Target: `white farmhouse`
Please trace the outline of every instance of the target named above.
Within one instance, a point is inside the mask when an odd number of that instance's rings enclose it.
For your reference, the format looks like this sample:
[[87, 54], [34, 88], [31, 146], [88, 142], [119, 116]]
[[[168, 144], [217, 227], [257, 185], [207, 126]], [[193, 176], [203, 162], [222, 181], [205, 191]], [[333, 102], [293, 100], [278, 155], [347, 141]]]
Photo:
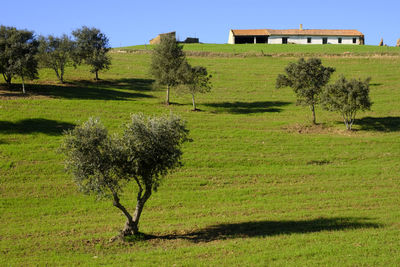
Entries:
[[241, 30], [230, 30], [228, 42], [230, 44], [260, 43], [273, 44], [350, 44], [364, 45], [364, 35], [357, 30], [333, 30], [311, 29], [303, 29], [302, 24], [300, 24], [300, 29], [294, 29], [279, 30], [269, 29]]

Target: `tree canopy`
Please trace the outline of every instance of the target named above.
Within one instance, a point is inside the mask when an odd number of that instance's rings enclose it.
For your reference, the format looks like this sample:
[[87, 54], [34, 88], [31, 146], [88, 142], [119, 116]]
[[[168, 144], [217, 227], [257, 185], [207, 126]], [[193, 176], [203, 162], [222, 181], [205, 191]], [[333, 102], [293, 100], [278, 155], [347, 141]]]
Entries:
[[181, 45], [178, 44], [175, 37], [167, 35], [162, 37], [159, 45], [155, 46], [152, 56], [150, 68], [150, 73], [155, 77], [157, 85], [162, 85], [167, 86], [166, 97], [166, 104], [169, 105], [170, 103], [169, 98], [170, 92], [170, 88], [177, 86], [180, 82], [180, 75], [181, 65], [186, 62], [186, 58]]
[[76, 44], [75, 54], [74, 58], [76, 63], [79, 64], [83, 62], [91, 66], [91, 72], [96, 74], [95, 79], [98, 80], [98, 72], [104, 69], [108, 69], [111, 64], [111, 59], [107, 53], [111, 49], [109, 45], [109, 40], [99, 29], [95, 28], [89, 28], [84, 26], [80, 29], [75, 29], [72, 33], [75, 38]]
[[369, 96], [369, 85], [370, 77], [363, 81], [360, 79], [354, 79], [348, 80], [342, 75], [335, 83], [327, 86], [322, 95], [322, 102], [323, 108], [332, 111], [336, 111], [340, 113], [344, 121], [347, 130], [351, 130], [357, 113], [359, 111], [370, 110], [372, 103]]
[[38, 75], [38, 63], [36, 57], [37, 49], [39, 44], [32, 31], [24, 30], [19, 30], [14, 27], [9, 27], [1, 25], [0, 28], [0, 70], [7, 84], [10, 85], [13, 77], [18, 76], [22, 78], [22, 89], [25, 94], [25, 86], [24, 82], [25, 78], [32, 79], [36, 79]]
[[75, 45], [73, 41], [65, 34], [60, 37], [55, 37], [51, 35], [47, 37], [40, 36], [39, 41], [39, 51], [38, 56], [40, 65], [44, 67], [50, 68], [54, 70], [58, 79], [62, 84], [64, 81], [64, 74], [65, 68], [68, 63], [72, 62]]
[[[66, 168], [72, 173], [79, 188], [86, 193], [93, 193], [101, 197], [112, 197], [114, 206], [121, 210], [127, 219], [122, 235], [124, 236], [137, 234], [140, 216], [146, 202], [150, 197], [153, 191], [157, 190], [161, 180], [170, 171], [181, 165], [180, 161], [182, 154], [181, 145], [188, 140], [188, 131], [183, 121], [176, 116], [164, 117], [146, 117], [142, 115], [132, 115], [131, 122], [125, 125], [122, 136], [111, 136], [100, 122], [96, 119], [92, 119], [68, 132], [65, 138], [61, 149], [66, 155]], [[133, 215], [121, 204], [119, 196], [125, 185], [131, 181], [137, 184], [137, 201], [135, 211]]]
[[200, 93], [206, 93], [211, 91], [211, 84], [210, 80], [212, 76], [208, 74], [207, 69], [201, 66], [196, 66], [192, 67], [190, 64], [186, 63], [182, 64], [181, 75], [181, 81], [183, 89], [191, 94], [192, 98], [193, 111], [197, 111], [195, 100], [195, 94]]
[[306, 105], [310, 106], [313, 116], [313, 123], [316, 124], [315, 107], [319, 102], [322, 89], [329, 81], [331, 74], [336, 70], [333, 68], [323, 66], [321, 60], [317, 58], [311, 58], [307, 60], [300, 58], [297, 63], [291, 62], [285, 69], [286, 74], [279, 74], [276, 81], [276, 88], [279, 88], [288, 86], [292, 88], [297, 96], [297, 104]]

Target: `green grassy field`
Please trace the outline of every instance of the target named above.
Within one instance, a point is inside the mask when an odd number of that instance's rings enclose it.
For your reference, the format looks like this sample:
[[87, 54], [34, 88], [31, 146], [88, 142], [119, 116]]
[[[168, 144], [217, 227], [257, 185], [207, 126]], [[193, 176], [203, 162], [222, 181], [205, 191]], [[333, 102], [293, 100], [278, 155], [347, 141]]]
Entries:
[[[21, 96], [19, 86], [9, 91], [3, 86], [0, 93], [0, 266], [31, 265], [202, 266], [296, 266], [313, 265], [344, 266], [398, 266], [400, 262], [400, 163], [400, 72], [400, 57], [323, 58], [323, 64], [337, 68], [333, 81], [342, 73], [349, 77], [371, 77], [371, 98], [374, 103], [371, 111], [359, 114], [353, 132], [347, 132], [338, 114], [317, 109], [317, 127], [311, 127], [311, 114], [308, 108], [296, 106], [294, 94], [290, 88], [274, 90], [276, 76], [296, 57], [189, 57], [191, 64], [205, 66], [213, 76], [213, 92], [197, 97], [199, 112], [191, 112], [191, 97], [173, 92], [171, 96], [172, 105], [167, 107], [162, 104], [165, 93], [163, 89], [153, 89], [148, 70], [150, 54], [114, 53], [112, 69], [99, 75], [102, 81], [95, 83], [87, 67], [68, 68], [65, 77], [68, 85], [59, 85], [50, 70], [41, 70], [39, 80], [27, 85], [28, 97]], [[123, 226], [125, 219], [110, 201], [96, 201], [94, 197], [81, 194], [63, 168], [63, 156], [56, 151], [62, 140], [62, 132], [86, 120], [91, 116], [99, 117], [111, 132], [121, 132], [121, 124], [128, 122], [131, 112], [152, 115], [175, 113], [186, 120], [193, 142], [184, 145], [183, 168], [168, 176], [146, 205], [141, 219], [140, 230], [155, 237], [149, 240], [129, 243], [108, 242]], [[120, 201], [132, 210], [134, 206], [134, 193], [128, 188]]]
[[[313, 55], [317, 54], [321, 56], [343, 55], [348, 56], [354, 55], [359, 56], [386, 55], [400, 56], [400, 48], [398, 47], [363, 45], [298, 45], [260, 44], [238, 44], [234, 45], [226, 44], [183, 44], [184, 51], [190, 52], [201, 55], [202, 52], [226, 54], [229, 55], [235, 55], [249, 54], [278, 56], [297, 55]], [[154, 45], [137, 45], [128, 47], [115, 48], [116, 51], [128, 51], [126, 52], [153, 50]]]

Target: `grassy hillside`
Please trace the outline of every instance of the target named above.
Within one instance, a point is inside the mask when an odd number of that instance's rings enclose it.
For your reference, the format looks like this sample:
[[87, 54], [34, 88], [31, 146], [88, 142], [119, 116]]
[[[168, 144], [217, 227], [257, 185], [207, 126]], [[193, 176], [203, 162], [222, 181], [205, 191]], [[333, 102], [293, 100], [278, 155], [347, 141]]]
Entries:
[[[148, 54], [114, 53], [112, 69], [100, 74], [101, 82], [87, 81], [93, 77], [86, 67], [66, 70], [67, 85], [59, 85], [50, 69], [39, 72], [41, 79], [27, 86], [29, 97], [21, 96], [17, 87], [10, 91], [3, 86], [0, 92], [0, 265], [73, 265], [160, 266], [243, 265], [276, 266], [329, 265], [333, 266], [376, 265], [399, 265], [400, 205], [399, 191], [400, 187], [400, 102], [400, 59], [395, 57], [353, 58], [324, 58], [322, 63], [337, 68], [333, 81], [342, 73], [349, 77], [371, 77], [371, 98], [374, 103], [371, 111], [359, 114], [354, 133], [345, 131], [339, 115], [317, 109], [317, 127], [310, 127], [311, 114], [308, 108], [296, 106], [294, 94], [290, 88], [274, 90], [276, 76], [295, 57], [190, 57], [191, 64], [206, 66], [213, 76], [214, 87], [211, 93], [197, 96], [200, 112], [191, 112], [191, 97], [172, 93], [171, 99], [174, 104], [168, 107], [161, 104], [165, 93], [163, 89], [153, 89], [148, 70], [150, 59]], [[86, 120], [91, 116], [99, 117], [111, 132], [119, 132], [131, 113], [139, 112], [155, 115], [175, 113], [186, 119], [194, 142], [184, 145], [183, 168], [168, 176], [146, 205], [141, 220], [141, 231], [153, 235], [154, 239], [126, 244], [107, 242], [123, 227], [124, 218], [110, 201], [97, 201], [92, 197], [81, 194], [63, 168], [63, 156], [57, 152], [64, 130]], [[129, 187], [120, 201], [132, 210], [135, 197]]]
[[[321, 56], [338, 55], [345, 55], [349, 56], [354, 55], [360, 56], [377, 55], [387, 55], [400, 56], [400, 47], [395, 47], [364, 45], [298, 45], [258, 44], [238, 44], [234, 45], [226, 44], [184, 44], [183, 47], [186, 52], [204, 52], [215, 53], [238, 54], [277, 55], [297, 54], [308, 55], [314, 55], [316, 54]], [[136, 51], [144, 51], [153, 49], [154, 45], [138, 45], [136, 46], [125, 47], [119, 48], [115, 48], [116, 51], [124, 50], [129, 52]]]

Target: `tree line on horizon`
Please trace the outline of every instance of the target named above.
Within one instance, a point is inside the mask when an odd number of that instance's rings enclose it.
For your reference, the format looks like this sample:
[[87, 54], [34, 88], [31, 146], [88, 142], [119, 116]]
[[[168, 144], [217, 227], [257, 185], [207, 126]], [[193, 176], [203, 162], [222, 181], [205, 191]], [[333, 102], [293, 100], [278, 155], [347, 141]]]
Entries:
[[65, 67], [69, 65], [78, 66], [76, 65], [85, 64], [91, 66], [90, 72], [95, 73], [95, 80], [99, 80], [98, 72], [104, 69], [108, 69], [111, 64], [111, 59], [107, 53], [111, 48], [109, 44], [109, 40], [106, 35], [96, 28], [91, 28], [84, 26], [71, 32], [74, 38], [72, 38], [66, 34], [58, 37], [52, 35], [36, 37], [33, 31], [8, 26], [0, 25], [0, 71], [7, 85], [10, 86], [13, 78], [20, 77], [22, 81], [22, 89], [25, 94], [25, 79], [38, 79], [38, 69], [41, 67], [53, 69], [59, 81], [64, 84], [64, 77]]

